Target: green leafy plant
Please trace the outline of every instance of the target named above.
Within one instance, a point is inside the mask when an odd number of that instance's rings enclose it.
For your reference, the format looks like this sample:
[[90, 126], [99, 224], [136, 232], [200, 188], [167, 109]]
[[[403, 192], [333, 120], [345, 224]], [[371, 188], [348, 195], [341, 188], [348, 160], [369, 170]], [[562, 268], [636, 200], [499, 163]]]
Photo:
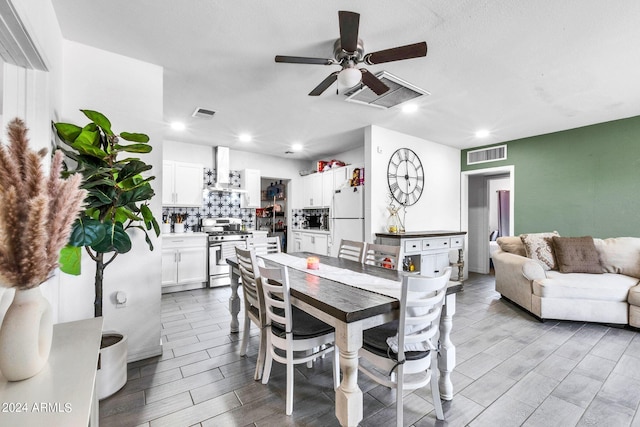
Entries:
[[82, 188], [87, 191], [84, 213], [74, 223], [68, 245], [61, 250], [60, 269], [65, 273], [79, 275], [83, 247], [96, 265], [95, 284], [94, 316], [102, 316], [103, 282], [105, 268], [120, 254], [128, 253], [133, 245], [127, 230], [138, 229], [144, 233], [149, 249], [153, 251], [153, 245], [148, 232], [152, 230], [158, 237], [160, 232], [158, 224], [147, 204], [155, 194], [150, 184], [155, 177], [141, 175], [153, 168], [138, 158], [130, 157], [118, 159], [119, 155], [126, 153], [144, 154], [153, 151], [146, 134], [122, 132], [118, 134], [113, 132], [110, 121], [101, 113], [90, 110], [81, 110], [91, 122], [83, 127], [67, 123], [53, 123], [58, 136], [69, 148], [59, 147], [75, 165], [75, 169], [67, 169], [66, 174], [83, 174]]

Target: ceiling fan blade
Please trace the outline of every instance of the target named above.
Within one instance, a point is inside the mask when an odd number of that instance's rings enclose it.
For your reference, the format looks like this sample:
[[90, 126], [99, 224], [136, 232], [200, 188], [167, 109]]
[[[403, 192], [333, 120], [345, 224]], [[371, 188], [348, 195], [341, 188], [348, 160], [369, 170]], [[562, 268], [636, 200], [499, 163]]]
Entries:
[[348, 52], [356, 52], [358, 43], [359, 18], [360, 16], [358, 13], [346, 11], [339, 11], [339, 20], [341, 47], [344, 50]]
[[275, 58], [275, 62], [280, 63], [287, 63], [308, 64], [331, 65], [336, 63], [336, 61], [332, 59], [317, 58], [290, 56], [277, 55]]
[[309, 96], [319, 96], [337, 80], [337, 77], [339, 73], [339, 71], [337, 71], [332, 73], [326, 78], [315, 88], [309, 93]]
[[427, 52], [427, 46], [426, 42], [422, 42], [413, 44], [370, 53], [365, 55], [362, 61], [370, 65], [383, 63], [426, 56]]
[[362, 78], [362, 82], [368, 87], [377, 95], [381, 95], [387, 92], [390, 88], [373, 74], [366, 69], [361, 68]]

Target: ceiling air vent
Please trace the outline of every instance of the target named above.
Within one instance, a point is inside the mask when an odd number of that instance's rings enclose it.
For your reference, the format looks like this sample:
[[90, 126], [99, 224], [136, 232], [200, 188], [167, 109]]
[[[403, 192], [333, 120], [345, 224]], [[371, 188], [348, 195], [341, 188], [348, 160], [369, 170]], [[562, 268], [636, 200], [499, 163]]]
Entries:
[[502, 146], [497, 146], [475, 150], [469, 151], [467, 153], [467, 165], [470, 165], [484, 163], [502, 160], [507, 160], [507, 145], [500, 145]]
[[192, 117], [200, 118], [205, 119], [210, 119], [214, 117], [215, 111], [207, 109], [201, 108], [196, 108], [192, 115]]
[[346, 101], [358, 103], [372, 106], [387, 109], [428, 94], [430, 93], [413, 85], [385, 71], [374, 74], [391, 89], [381, 95], [377, 95], [370, 89], [362, 84], [355, 87], [346, 92]]

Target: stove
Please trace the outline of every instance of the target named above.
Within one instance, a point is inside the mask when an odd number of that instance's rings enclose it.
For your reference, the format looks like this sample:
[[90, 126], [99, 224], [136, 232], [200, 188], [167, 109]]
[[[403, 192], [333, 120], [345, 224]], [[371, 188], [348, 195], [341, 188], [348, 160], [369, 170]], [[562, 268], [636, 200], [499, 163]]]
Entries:
[[210, 244], [217, 242], [224, 242], [243, 241], [252, 235], [248, 233], [243, 231], [206, 231], [208, 235], [208, 240]]
[[252, 234], [240, 230], [241, 226], [241, 220], [237, 218], [208, 218], [202, 220], [202, 230], [208, 234], [208, 250], [209, 282], [210, 287], [224, 286], [230, 284], [229, 271], [229, 267], [226, 262], [226, 258], [235, 256], [235, 246], [246, 247], [246, 241]]

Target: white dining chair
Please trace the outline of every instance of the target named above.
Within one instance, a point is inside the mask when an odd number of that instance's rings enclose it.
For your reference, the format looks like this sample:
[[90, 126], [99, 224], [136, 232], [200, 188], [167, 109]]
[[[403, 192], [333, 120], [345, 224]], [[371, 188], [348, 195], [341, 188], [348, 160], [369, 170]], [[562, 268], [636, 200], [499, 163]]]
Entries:
[[351, 260], [358, 262], [362, 262], [363, 252], [364, 254], [365, 243], [360, 241], [356, 241], [341, 239], [340, 245], [337, 257], [343, 259]]
[[247, 249], [254, 249], [257, 256], [258, 255], [263, 255], [273, 253], [277, 253], [281, 252], [280, 238], [276, 236], [270, 237], [253, 237], [246, 239], [246, 245]]
[[267, 268], [259, 266], [265, 305], [265, 310], [267, 325], [267, 348], [262, 383], [267, 384], [269, 380], [273, 360], [286, 365], [286, 414], [291, 416], [293, 409], [294, 377], [294, 364], [306, 364], [329, 352], [333, 352], [333, 385], [336, 390], [339, 382], [339, 356], [335, 343], [335, 335], [334, 328], [309, 314], [291, 305], [289, 292], [290, 288], [288, 270], [286, 266], [279, 268]]
[[445, 420], [439, 392], [437, 374], [439, 323], [447, 286], [451, 273], [451, 267], [447, 267], [441, 276], [435, 277], [408, 275], [403, 276], [400, 304], [400, 319], [365, 331], [363, 335], [363, 345], [359, 352], [360, 360], [359, 370], [378, 383], [396, 390], [396, 426], [403, 426], [403, 391], [421, 388], [430, 383], [437, 420]]
[[368, 243], [367, 243], [364, 250], [363, 261], [364, 264], [393, 269], [397, 270], [399, 265], [400, 246], [396, 246]]
[[266, 322], [265, 309], [259, 274], [258, 266], [255, 251], [237, 247], [235, 248], [242, 285], [244, 301], [244, 327], [240, 352], [240, 356], [245, 356], [247, 349], [249, 340], [251, 321], [260, 329], [260, 337], [256, 367], [254, 375], [254, 380], [261, 380], [263, 372], [266, 348]]

